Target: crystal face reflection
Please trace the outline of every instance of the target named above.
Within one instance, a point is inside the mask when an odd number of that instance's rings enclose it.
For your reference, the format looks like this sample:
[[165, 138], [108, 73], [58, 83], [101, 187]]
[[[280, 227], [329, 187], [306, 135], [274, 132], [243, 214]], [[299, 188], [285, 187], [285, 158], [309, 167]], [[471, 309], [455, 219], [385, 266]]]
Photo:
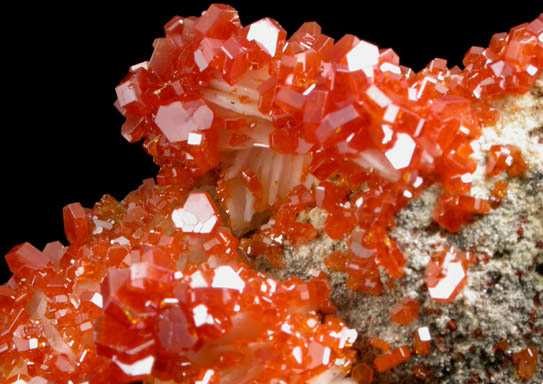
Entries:
[[247, 35], [247, 41], [254, 41], [262, 47], [271, 57], [275, 56], [279, 47], [278, 45], [280, 41], [280, 35], [287, 35], [278, 24], [272, 19], [265, 18], [250, 25]]
[[186, 141], [189, 137], [190, 133], [210, 129], [214, 114], [211, 109], [207, 106], [203, 100], [198, 100], [189, 102], [175, 101], [167, 105], [161, 105], [158, 109], [155, 119], [156, 124], [170, 142], [174, 143], [182, 141]]
[[183, 232], [190, 233], [199, 233], [203, 234], [207, 233], [211, 233], [219, 222], [218, 213], [209, 195], [204, 192], [199, 193], [191, 193], [182, 208], [174, 210], [171, 215], [173, 221], [176, 227], [180, 228]]
[[432, 299], [439, 302], [450, 302], [454, 300], [465, 284], [467, 280], [467, 276], [466, 269], [463, 262], [459, 257], [458, 253], [453, 248], [442, 252], [436, 255], [434, 260], [430, 261], [427, 265], [425, 275], [428, 292]]
[[222, 266], [215, 269], [213, 278], [212, 287], [217, 288], [224, 288], [233, 289], [241, 292], [245, 286], [244, 282], [239, 276], [231, 267], [227, 266]]

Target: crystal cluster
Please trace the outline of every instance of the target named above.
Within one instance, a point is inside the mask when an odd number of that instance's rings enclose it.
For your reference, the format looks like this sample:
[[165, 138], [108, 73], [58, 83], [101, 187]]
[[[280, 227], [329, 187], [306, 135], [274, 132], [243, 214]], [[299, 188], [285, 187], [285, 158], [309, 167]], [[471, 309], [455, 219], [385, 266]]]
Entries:
[[332, 315], [335, 307], [327, 300], [331, 288], [322, 272], [306, 283], [294, 278], [280, 282], [255, 271], [240, 262], [237, 239], [223, 223], [215, 204], [207, 192], [194, 192], [175, 186], [160, 187], [147, 179], [143, 185], [120, 202], [106, 194], [91, 211], [76, 203], [66, 206], [63, 212], [69, 247], [53, 241], [41, 251], [27, 243], [14, 247], [5, 257], [13, 276], [0, 290], [2, 333], [0, 337], [0, 368], [4, 378], [21, 371], [24, 375], [12, 375], [9, 383], [33, 377], [36, 383], [59, 380], [95, 383], [130, 382], [152, 376], [165, 380], [197, 382], [204, 376], [213, 382], [286, 380], [293, 374], [302, 382], [333, 366], [347, 371], [354, 357], [351, 346], [358, 334]]
[[[165, 36], [155, 40], [151, 60], [133, 66], [117, 88], [116, 108], [127, 118], [120, 132], [130, 142], [140, 141], [160, 168], [156, 181], [150, 179], [120, 202], [107, 194], [90, 210], [74, 202], [62, 210], [68, 247], [53, 241], [41, 251], [26, 242], [13, 248], [5, 257], [13, 277], [0, 288], [0, 372], [10, 383], [59, 381], [85, 383], [129, 382], [151, 378], [198, 383], [301, 383], [335, 369], [362, 383], [372, 383], [375, 371], [368, 363], [353, 364], [357, 354], [351, 347], [358, 334], [336, 318], [325, 273], [316, 271], [312, 280], [289, 279], [281, 282], [251, 269], [254, 256], [267, 256], [274, 267], [281, 268], [282, 245], [298, 246], [325, 235], [335, 240], [346, 239], [348, 248], [328, 255], [323, 262], [329, 269], [348, 273], [347, 287], [372, 296], [383, 294], [380, 268], [392, 279], [402, 279], [407, 259], [387, 230], [394, 226], [394, 215], [432, 183], [440, 183], [444, 191], [435, 208], [433, 220], [448, 232], [455, 232], [476, 215], [488, 214], [505, 196], [507, 184], [498, 180], [489, 201], [469, 196], [472, 176], [477, 167], [472, 145], [485, 125], [495, 122], [498, 116], [489, 103], [495, 97], [526, 92], [543, 72], [543, 16], [493, 37], [488, 48], [471, 47], [464, 59], [465, 68], [449, 68], [443, 59], [435, 59], [418, 73], [401, 65], [396, 53], [348, 35], [335, 42], [313, 22], [305, 23], [290, 37], [276, 21], [266, 18], [243, 27], [235, 8], [214, 3], [201, 17], [175, 17], [165, 25]], [[472, 253], [448, 249], [436, 253], [426, 268], [425, 281], [430, 297], [437, 302], [452, 302], [466, 283], [468, 267], [476, 260]], [[414, 332], [413, 346], [392, 346], [376, 337], [369, 343], [381, 352], [372, 362], [379, 374], [408, 360], [413, 354], [429, 355], [432, 338], [425, 325]], [[488, 151], [487, 174], [490, 178], [502, 173], [517, 177], [529, 167], [515, 146], [495, 146]], [[407, 327], [419, 316], [420, 302], [407, 297], [390, 310], [391, 321]], [[309, 223], [296, 221], [301, 212], [315, 207], [327, 212], [323, 235]], [[538, 351], [528, 349], [515, 356], [522, 378], [533, 376]], [[415, 377], [427, 379], [431, 374], [421, 365], [414, 366]]]
[[[127, 118], [122, 133], [131, 141], [144, 140], [144, 148], [150, 153], [170, 182], [189, 183], [222, 162], [218, 192], [230, 225], [237, 235], [253, 229], [273, 213], [272, 218], [250, 239], [244, 241], [242, 246], [249, 255], [268, 254], [275, 266], [280, 265], [280, 248], [286, 241], [298, 246], [315, 238], [315, 230], [296, 222], [296, 212], [283, 212], [279, 207], [283, 198], [297, 185], [314, 186], [312, 204], [329, 212], [323, 229], [333, 239], [341, 239], [357, 226], [362, 230], [357, 241], [364, 257], [344, 257], [354, 263], [329, 260], [330, 267], [350, 273], [350, 285], [364, 292], [380, 293], [375, 271], [381, 265], [391, 277], [401, 278], [406, 260], [394, 240], [385, 234], [394, 225], [393, 216], [427, 185], [439, 180], [445, 191], [434, 213], [434, 220], [448, 231], [455, 232], [474, 215], [489, 213], [490, 202], [468, 196], [477, 162], [472, 158], [472, 141], [478, 138], [484, 125], [494, 122], [498, 113], [488, 104], [492, 97], [528, 91], [541, 72], [543, 57], [541, 18], [512, 29], [509, 34], [496, 34], [486, 49], [475, 47], [469, 50], [464, 59], [465, 68], [447, 68], [445, 60], [435, 59], [418, 73], [400, 65], [398, 56], [390, 49], [382, 49], [348, 34], [336, 42], [322, 33], [317, 23], [306, 23], [287, 40], [285, 32], [275, 20], [263, 19], [243, 28], [235, 10], [225, 5], [213, 5], [199, 18], [174, 18], [165, 27], [166, 37], [157, 39], [151, 60], [132, 67], [129, 74], [117, 88], [118, 107]], [[506, 147], [489, 151], [488, 174], [494, 175], [507, 168], [510, 175], [521, 174], [527, 168], [519, 151]]]

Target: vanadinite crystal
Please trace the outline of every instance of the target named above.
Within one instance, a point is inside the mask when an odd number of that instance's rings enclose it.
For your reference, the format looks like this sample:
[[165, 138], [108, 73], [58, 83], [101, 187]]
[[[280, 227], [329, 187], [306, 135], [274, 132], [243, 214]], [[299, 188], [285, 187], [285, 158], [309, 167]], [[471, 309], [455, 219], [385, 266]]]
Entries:
[[417, 319], [419, 314], [420, 304], [417, 300], [410, 298], [405, 298], [399, 303], [391, 308], [390, 317], [393, 322], [406, 326], [410, 324]]
[[421, 327], [416, 329], [414, 333], [413, 351], [418, 355], [427, 355], [430, 353], [431, 345], [431, 339], [432, 341], [430, 334], [429, 329], [426, 325], [425, 327]]
[[388, 352], [390, 349], [390, 344], [384, 340], [383, 340], [379, 338], [373, 337], [369, 340], [369, 344], [374, 347], [382, 351], [383, 352]]
[[519, 148], [512, 145], [494, 145], [489, 150], [486, 170], [487, 176], [495, 176], [504, 171], [507, 171], [508, 175], [512, 177], [517, 176], [525, 172], [528, 167], [522, 156], [522, 154]]
[[357, 383], [362, 384], [372, 384], [374, 377], [374, 371], [372, 367], [368, 364], [364, 363], [360, 363], [353, 366], [351, 372], [351, 376]]
[[474, 261], [469, 252], [457, 252], [453, 247], [434, 254], [431, 261], [428, 264], [425, 271], [425, 280], [430, 297], [435, 301], [440, 302], [451, 302], [455, 299], [467, 282], [467, 272], [468, 268]]
[[332, 366], [348, 370], [353, 357], [351, 346], [357, 334], [332, 315], [321, 318], [320, 313], [330, 313], [328, 281], [321, 275], [305, 283], [295, 278], [278, 281], [250, 269], [239, 261], [237, 239], [224, 227], [215, 204], [207, 192], [190, 192], [178, 186], [161, 187], [148, 180], [120, 203], [107, 195], [90, 210], [83, 210], [79, 204], [70, 204], [65, 210], [67, 237], [91, 232], [92, 236], [85, 242], [64, 247], [59, 243], [50, 243], [43, 252], [26, 243], [15, 247], [5, 256], [14, 276], [1, 290], [2, 308], [1, 369], [5, 378], [22, 371], [45, 380], [68, 380], [76, 378], [82, 382], [131, 382], [153, 376], [161, 379], [194, 382], [202, 375], [213, 375], [217, 378], [230, 375], [263, 381], [286, 380], [293, 373], [302, 382]]
[[378, 372], [382, 373], [383, 372], [393, 368], [398, 365], [407, 361], [412, 356], [408, 348], [404, 346], [396, 348], [387, 353], [381, 355], [374, 359], [374, 364]]
[[[116, 106], [126, 119], [120, 133], [130, 142], [140, 142], [160, 168], [156, 180], [149, 179], [120, 202], [107, 194], [90, 210], [75, 202], [62, 209], [67, 245], [52, 241], [42, 251], [27, 243], [15, 246], [5, 257], [13, 277], [0, 288], [0, 375], [10, 383], [39, 384], [49, 382], [94, 383], [129, 382], [151, 379], [188, 383], [302, 383], [321, 375], [349, 375], [362, 384], [374, 381], [373, 367], [357, 360], [353, 344], [358, 334], [335, 316], [326, 273], [317, 271], [307, 282], [294, 277], [281, 281], [251, 269], [257, 256], [267, 256], [274, 267], [281, 268], [283, 246], [302, 246], [321, 236], [346, 241], [346, 247], [323, 258], [328, 269], [347, 273], [347, 287], [368, 295], [383, 295], [382, 271], [389, 276], [385, 286], [392, 290], [404, 275], [408, 260], [387, 230], [393, 227], [395, 214], [432, 183], [439, 182], [443, 190], [432, 218], [445, 229], [454, 233], [477, 214], [486, 214], [505, 197], [506, 184], [499, 181], [490, 201], [470, 197], [472, 175], [477, 168], [472, 145], [486, 125], [497, 120], [497, 112], [489, 105], [493, 97], [528, 92], [543, 69], [543, 16], [492, 39], [489, 48], [470, 48], [464, 59], [465, 68], [448, 68], [445, 61], [437, 58], [417, 73], [401, 65], [395, 52], [347, 35], [335, 42], [314, 22], [305, 23], [289, 38], [277, 21], [266, 18], [243, 27], [235, 8], [215, 3], [199, 17], [175, 17], [164, 26], [165, 36], [155, 40], [150, 60], [134, 65], [116, 89]], [[451, 249], [436, 253], [426, 267], [425, 282], [431, 299], [450, 303], [466, 284], [468, 267], [474, 262], [472, 254]], [[487, 174], [492, 177], [506, 170], [511, 177], [523, 173], [528, 166], [515, 146], [495, 146], [488, 151]], [[373, 337], [369, 343], [382, 353], [372, 361], [379, 374], [407, 361], [412, 354], [406, 346], [391, 348], [386, 341]], [[391, 320], [406, 326], [417, 320], [420, 302], [406, 298], [390, 309]], [[523, 379], [532, 376], [538, 353], [531, 347], [513, 356]], [[417, 355], [429, 354], [431, 341], [428, 326], [415, 330], [413, 349]], [[315, 207], [326, 215], [322, 229], [298, 218], [299, 214]], [[413, 370], [419, 380], [431, 376], [420, 365]]]
[[512, 360], [517, 366], [518, 374], [521, 378], [525, 379], [529, 379], [533, 377], [537, 370], [538, 360], [538, 353], [535, 347], [531, 346], [525, 349], [524, 349], [519, 352], [512, 355]]

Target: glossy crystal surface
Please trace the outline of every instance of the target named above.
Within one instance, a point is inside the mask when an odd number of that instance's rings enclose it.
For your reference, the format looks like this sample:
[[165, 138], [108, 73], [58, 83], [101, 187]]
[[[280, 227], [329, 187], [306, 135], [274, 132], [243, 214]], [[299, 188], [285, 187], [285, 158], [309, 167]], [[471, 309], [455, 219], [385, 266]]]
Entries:
[[416, 300], [408, 297], [405, 298], [399, 303], [395, 305], [391, 308], [390, 315], [391, 321], [405, 326], [409, 325], [419, 317], [420, 303]]
[[428, 264], [425, 271], [425, 280], [428, 293], [433, 300], [439, 302], [452, 302], [458, 295], [467, 282], [467, 271], [469, 267], [473, 262], [473, 256], [468, 252], [458, 252], [453, 247], [436, 253], [432, 255], [432, 259]]
[[76, 212], [67, 218], [85, 219], [88, 241], [64, 246], [58, 242], [48, 244], [43, 252], [27, 243], [14, 247], [6, 257], [14, 276], [0, 291], [3, 306], [0, 315], [3, 331], [0, 337], [0, 368], [4, 377], [14, 376], [16, 372], [25, 371], [34, 382], [76, 379], [88, 383], [132, 382], [153, 376], [165, 380], [196, 382], [203, 375], [237, 375], [245, 381], [283, 379], [294, 374], [303, 381], [331, 367], [347, 370], [354, 356], [351, 347], [358, 333], [332, 315], [333, 307], [328, 300], [330, 288], [324, 275], [305, 282], [295, 278], [279, 281], [251, 269], [241, 262], [236, 239], [222, 223], [214, 202], [207, 192], [193, 192], [173, 185], [162, 187], [147, 179], [143, 185], [120, 202], [107, 195], [81, 217]]

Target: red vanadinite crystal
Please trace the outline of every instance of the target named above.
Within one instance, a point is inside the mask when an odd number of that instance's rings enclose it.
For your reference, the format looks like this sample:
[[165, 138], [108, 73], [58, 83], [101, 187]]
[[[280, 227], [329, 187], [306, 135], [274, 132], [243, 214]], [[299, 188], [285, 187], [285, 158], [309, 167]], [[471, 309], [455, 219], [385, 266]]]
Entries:
[[506, 196], [508, 184], [504, 181], [498, 181], [494, 186], [494, 187], [491, 194], [490, 200], [493, 208], [497, 208], [505, 197]]
[[488, 158], [486, 170], [486, 174], [489, 176], [496, 176], [502, 172], [506, 171], [511, 178], [523, 174], [528, 169], [528, 165], [524, 160], [521, 152], [518, 147], [511, 145], [493, 145], [488, 152]]
[[534, 346], [531, 346], [525, 349], [524, 349], [519, 352], [512, 355], [512, 360], [517, 366], [517, 371], [519, 376], [523, 379], [530, 379], [534, 376], [537, 371], [538, 359], [538, 352]]
[[[251, 364], [268, 366], [257, 376], [280, 375], [281, 367], [288, 363], [298, 374], [310, 377], [311, 370], [327, 366], [331, 353], [340, 358], [342, 346], [353, 343], [356, 333], [347, 329], [337, 319], [329, 318], [321, 325], [314, 312], [326, 304], [329, 289], [325, 281], [317, 279], [306, 283], [293, 279], [278, 283], [242, 265], [217, 267], [213, 269], [205, 264], [185, 269], [183, 274], [147, 263], [132, 264], [129, 269], [111, 271], [102, 284], [105, 316], [97, 331], [97, 342], [103, 353], [114, 361], [114, 375], [122, 381], [152, 373], [158, 377], [175, 379], [179, 373], [187, 377], [196, 377], [203, 372], [196, 367], [177, 368], [180, 372], [171, 371], [169, 367], [186, 362], [198, 365], [203, 357], [197, 354], [205, 344], [223, 347], [205, 353], [207, 364], [214, 366], [238, 353], [236, 345], [244, 345], [243, 358], [251, 357]], [[126, 352], [122, 332], [131, 332], [131, 349], [138, 349], [137, 356]], [[221, 372], [233, 374], [240, 369], [245, 370], [250, 367], [236, 366], [222, 366]], [[248, 340], [260, 338], [267, 334], [267, 343], [248, 347]], [[286, 332], [272, 336], [277, 320]], [[247, 325], [259, 323], [258, 327], [252, 328], [251, 335], [243, 335]], [[309, 312], [291, 315], [289, 309], [297, 308]], [[227, 334], [239, 334], [238, 340], [232, 340]], [[138, 368], [129, 368], [134, 361], [138, 361]], [[298, 368], [306, 358], [311, 360], [302, 366]], [[294, 365], [288, 361], [294, 356]], [[149, 371], [142, 371], [144, 365]]]
[[47, 272], [47, 267], [51, 267], [51, 260], [45, 255], [29, 243], [24, 243], [12, 248], [5, 257], [6, 262], [10, 270], [14, 276], [25, 279], [31, 279], [39, 277], [39, 271]]
[[[272, 19], [262, 19], [246, 27], [241, 26], [236, 11], [230, 7], [213, 5], [200, 19], [174, 18], [165, 28], [167, 37], [158, 40], [150, 63], [136, 66], [118, 88], [119, 106], [132, 125], [130, 140], [135, 141], [134, 131], [145, 140], [144, 146], [162, 168], [171, 163], [182, 164], [193, 173], [199, 175], [218, 164], [219, 152], [267, 146], [278, 153], [309, 157], [309, 171], [322, 181], [315, 191], [338, 188], [325, 179], [336, 173], [355, 185], [370, 178], [375, 180], [365, 197], [330, 204], [323, 201], [323, 208], [330, 211], [325, 226], [326, 234], [335, 239], [341, 239], [358, 224], [367, 232], [377, 223], [385, 229], [393, 225], [394, 214], [409, 201], [426, 181], [438, 178], [449, 193], [464, 194], [469, 192], [476, 165], [470, 143], [481, 134], [481, 126], [496, 119], [496, 112], [487, 104], [490, 98], [505, 94], [526, 92], [540, 73], [542, 51], [539, 26], [540, 18], [503, 36], [499, 42], [492, 40], [489, 49], [471, 48], [464, 59], [465, 69], [448, 69], [445, 60], [436, 59], [416, 75], [399, 65], [399, 57], [391, 50], [382, 50], [349, 34], [334, 44], [315, 23], [306, 23], [287, 41], [285, 31]], [[256, 195], [257, 209], [246, 211], [237, 219], [237, 210], [232, 208], [239, 192], [231, 190], [223, 196], [234, 226], [248, 230], [254, 214], [264, 209], [260, 195]], [[397, 264], [381, 263], [392, 276], [401, 276], [401, 252], [377, 246], [377, 260], [388, 259]], [[254, 170], [265, 194], [291, 176], [282, 170], [286, 159], [277, 159], [277, 177], [264, 177]], [[458, 217], [455, 227], [464, 222], [472, 208], [449, 203], [438, 215]], [[230, 103], [249, 106], [239, 108], [223, 102], [205, 87], [220, 90], [231, 89], [236, 98]], [[271, 205], [289, 192], [285, 189], [270, 195], [267, 203]], [[291, 177], [293, 186], [303, 181], [299, 172]], [[248, 153], [233, 154], [234, 164]], [[197, 147], [205, 147], [206, 159]], [[164, 64], [167, 60], [178, 65], [173, 67]], [[253, 116], [257, 119], [250, 123], [246, 116]], [[236, 119], [246, 124], [230, 124]], [[228, 135], [230, 140], [215, 140]], [[242, 174], [247, 189], [253, 192]], [[225, 189], [237, 189], [225, 183]], [[234, 112], [225, 115], [225, 108]], [[224, 177], [231, 178], [227, 169]]]
[[67, 240], [72, 244], [84, 244], [89, 238], [89, 227], [86, 213], [83, 207], [78, 203], [72, 203], [63, 208], [63, 215], [65, 231]]
[[417, 300], [407, 297], [399, 303], [391, 308], [390, 313], [390, 317], [393, 322], [406, 326], [410, 324], [419, 317], [420, 304]]
[[469, 196], [444, 194], [439, 199], [433, 214], [434, 220], [444, 228], [450, 232], [456, 232], [460, 229], [462, 225], [470, 220], [474, 214], [488, 214], [491, 208], [489, 200], [480, 199]]
[[368, 364], [364, 363], [358, 363], [352, 367], [351, 374], [351, 378], [355, 380], [359, 384], [369, 384], [373, 383], [374, 375], [374, 371], [372, 367]]
[[403, 363], [410, 359], [411, 355], [408, 348], [403, 345], [402, 347], [396, 348], [387, 353], [381, 355], [374, 359], [374, 366], [376, 367], [377, 371], [381, 373], [388, 370], [393, 368], [398, 365]]
[[[351, 348], [358, 334], [333, 315], [329, 283], [323, 273], [305, 282], [295, 278], [279, 281], [246, 267], [253, 257], [267, 255], [275, 268], [282, 266], [282, 247], [306, 244], [322, 234], [298, 215], [316, 206], [327, 213], [323, 230], [332, 240], [346, 239], [348, 250], [331, 253], [323, 260], [327, 268], [347, 273], [347, 287], [369, 295], [382, 295], [381, 268], [393, 279], [402, 279], [407, 261], [396, 241], [387, 234], [397, 213], [432, 183], [439, 180], [444, 190], [435, 210], [434, 221], [454, 233], [475, 214], [486, 214], [506, 193], [499, 181], [490, 201], [470, 197], [471, 179], [477, 167], [472, 144], [498, 116], [489, 101], [498, 96], [527, 92], [543, 71], [543, 16], [492, 38], [488, 48], [472, 47], [464, 58], [465, 69], [447, 67], [446, 61], [436, 58], [418, 73], [402, 66], [396, 53], [348, 35], [335, 42], [313, 22], [303, 24], [290, 38], [276, 21], [266, 18], [243, 27], [235, 8], [215, 3], [199, 17], [175, 17], [164, 26], [165, 36], [154, 40], [151, 60], [134, 65], [116, 89], [116, 107], [126, 119], [120, 133], [130, 142], [140, 142], [160, 168], [156, 181], [148, 179], [121, 202], [107, 194], [89, 210], [74, 202], [62, 209], [68, 247], [53, 241], [41, 251], [26, 242], [15, 247], [5, 256], [13, 276], [0, 290], [0, 375], [9, 383], [86, 382], [90, 384], [139, 381], [151, 378], [173, 382], [220, 383], [225, 376], [239, 383], [305, 382], [331, 369], [347, 372], [360, 383], [372, 383], [374, 370], [363, 362], [352, 366], [357, 353]], [[425, 279], [430, 297], [437, 302], [452, 302], [465, 284], [472, 255], [450, 249], [436, 254], [426, 268]], [[511, 177], [523, 173], [527, 166], [517, 148], [508, 145], [491, 147], [486, 170], [490, 177], [506, 170]], [[387, 342], [372, 340], [384, 353], [373, 361], [378, 372], [383, 372], [411, 358], [407, 346], [390, 350]], [[420, 303], [409, 299], [392, 308], [391, 318], [402, 325], [410, 324], [417, 318]], [[532, 347], [513, 356], [522, 378], [531, 377], [537, 364], [537, 351]], [[430, 341], [427, 326], [415, 330], [414, 353], [429, 354]], [[413, 372], [420, 380], [429, 377], [421, 367]]]
[[415, 330], [414, 334], [413, 351], [418, 355], [427, 355], [430, 353], [431, 343], [431, 338], [430, 333], [428, 327], [420, 327]]
[[204, 192], [196, 192], [189, 195], [182, 208], [176, 209], [171, 214], [175, 227], [180, 228], [183, 233], [190, 233], [207, 234], [213, 232], [215, 228], [221, 224], [219, 214], [209, 194]]
[[504, 339], [502, 339], [494, 346], [494, 350], [497, 351], [505, 352], [510, 348], [510, 344]]
[[369, 344], [374, 347], [382, 351], [383, 352], [388, 352], [390, 349], [390, 344], [384, 340], [383, 340], [379, 338], [373, 337], [369, 340]]
[[440, 302], [452, 302], [460, 292], [467, 282], [467, 269], [474, 262], [470, 260], [470, 254], [465, 252], [458, 253], [453, 247], [434, 254], [431, 261], [427, 265], [425, 273], [425, 280], [430, 297], [435, 301]]
[[[304, 282], [294, 278], [280, 282], [250, 269], [238, 261], [238, 240], [222, 223], [215, 204], [207, 192], [188, 192], [178, 185], [158, 186], [149, 180], [119, 203], [107, 194], [88, 214], [94, 219], [88, 242], [64, 247], [58, 242], [48, 244], [42, 253], [27, 242], [14, 248], [5, 258], [16, 277], [0, 290], [2, 333], [0, 337], [0, 367], [4, 376], [24, 365], [34, 379], [69, 381], [76, 377], [91, 383], [114, 382], [131, 382], [152, 376], [165, 380], [187, 380], [195, 382], [213, 370], [215, 377], [230, 374], [250, 380], [286, 379], [289, 373], [306, 380], [334, 365], [347, 370], [354, 357], [350, 349], [357, 332], [346, 327], [339, 319], [329, 316], [322, 321], [317, 311], [330, 313], [329, 284], [323, 276]], [[301, 207], [292, 199], [294, 209]]]
[[350, 289], [370, 295], [381, 295], [383, 289], [378, 269], [373, 258], [369, 256], [374, 252], [367, 250], [369, 257], [358, 257], [354, 255], [350, 256], [348, 252], [337, 251], [327, 256], [324, 260], [324, 264], [329, 268], [333, 270], [345, 272], [349, 275], [346, 284]]

